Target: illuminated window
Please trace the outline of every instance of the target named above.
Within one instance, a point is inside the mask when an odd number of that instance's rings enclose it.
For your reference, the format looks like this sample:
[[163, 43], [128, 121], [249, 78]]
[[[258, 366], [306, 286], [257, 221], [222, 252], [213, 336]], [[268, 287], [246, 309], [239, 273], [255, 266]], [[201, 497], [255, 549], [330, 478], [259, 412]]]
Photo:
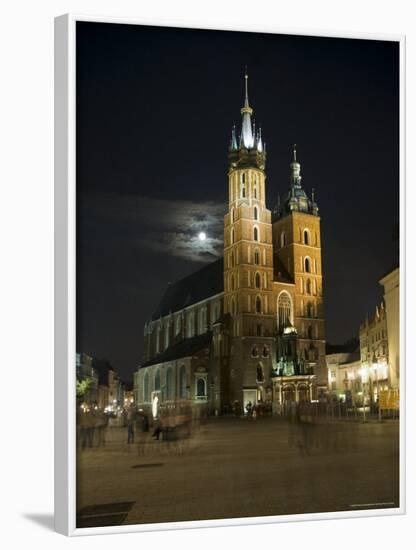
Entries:
[[290, 297], [288, 293], [283, 291], [279, 296], [278, 301], [277, 307], [278, 311], [278, 329], [281, 333], [285, 327], [291, 323], [291, 301]]

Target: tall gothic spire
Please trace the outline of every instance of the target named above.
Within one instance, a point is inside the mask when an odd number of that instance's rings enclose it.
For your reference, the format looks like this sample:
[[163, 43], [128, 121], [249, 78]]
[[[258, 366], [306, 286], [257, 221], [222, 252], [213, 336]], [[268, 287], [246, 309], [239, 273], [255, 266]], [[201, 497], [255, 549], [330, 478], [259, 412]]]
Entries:
[[245, 77], [245, 99], [243, 108], [241, 109], [242, 119], [242, 146], [248, 149], [253, 148], [254, 142], [253, 130], [252, 126], [251, 117], [253, 110], [249, 105], [248, 92], [248, 76], [246, 68]]
[[266, 153], [266, 146], [262, 136], [261, 127], [257, 126], [252, 119], [253, 111], [249, 101], [248, 88], [248, 77], [247, 67], [244, 76], [244, 101], [243, 106], [240, 111], [242, 118], [241, 127], [237, 131], [235, 127], [232, 129], [228, 157], [231, 168], [242, 167], [247, 167], [251, 166], [263, 170], [265, 169]]

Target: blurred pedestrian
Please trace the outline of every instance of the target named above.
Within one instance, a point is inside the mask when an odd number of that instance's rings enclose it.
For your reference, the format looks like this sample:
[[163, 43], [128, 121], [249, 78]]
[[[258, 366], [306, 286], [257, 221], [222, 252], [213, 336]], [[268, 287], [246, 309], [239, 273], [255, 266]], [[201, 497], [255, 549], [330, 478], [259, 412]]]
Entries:
[[134, 433], [135, 415], [135, 411], [134, 406], [132, 403], [127, 411], [126, 417], [127, 425], [127, 435], [128, 433], [127, 442], [128, 444], [133, 443], [134, 443]]

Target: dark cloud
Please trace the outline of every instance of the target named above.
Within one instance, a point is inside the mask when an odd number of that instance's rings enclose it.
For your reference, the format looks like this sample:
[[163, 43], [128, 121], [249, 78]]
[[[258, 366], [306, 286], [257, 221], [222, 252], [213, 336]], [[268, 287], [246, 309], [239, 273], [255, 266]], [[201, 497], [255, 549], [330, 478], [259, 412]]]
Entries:
[[[132, 249], [150, 251], [175, 256], [189, 261], [203, 263], [215, 260], [223, 255], [223, 217], [225, 213], [225, 205], [213, 202], [198, 202], [182, 200], [169, 200], [138, 196], [130, 194], [124, 195], [86, 193], [81, 203], [81, 216], [87, 241], [83, 243], [88, 247], [88, 237], [92, 237], [95, 247], [97, 238], [101, 237], [103, 244], [107, 245], [116, 235], [122, 241], [124, 248], [128, 242]], [[100, 231], [90, 232], [89, 225], [97, 225], [101, 227]], [[198, 238], [201, 231], [207, 235], [203, 242]]]

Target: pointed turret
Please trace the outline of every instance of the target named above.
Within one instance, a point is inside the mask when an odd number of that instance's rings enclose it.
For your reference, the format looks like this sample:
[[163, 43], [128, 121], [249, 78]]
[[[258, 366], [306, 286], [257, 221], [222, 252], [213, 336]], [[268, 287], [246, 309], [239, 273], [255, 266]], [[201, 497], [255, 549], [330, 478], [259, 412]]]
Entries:
[[248, 75], [246, 70], [244, 77], [245, 84], [244, 103], [240, 111], [242, 116], [241, 129], [238, 145], [236, 136], [234, 144], [235, 129], [233, 132], [229, 149], [229, 158], [231, 167], [243, 166], [247, 167], [252, 166], [263, 170], [265, 166], [265, 149], [260, 130], [256, 132], [256, 127], [255, 123], [252, 119], [253, 110], [249, 103], [248, 88]]
[[233, 151], [239, 150], [238, 149], [236, 134], [236, 128], [234, 123], [232, 130], [232, 132], [230, 144], [230, 150]]

